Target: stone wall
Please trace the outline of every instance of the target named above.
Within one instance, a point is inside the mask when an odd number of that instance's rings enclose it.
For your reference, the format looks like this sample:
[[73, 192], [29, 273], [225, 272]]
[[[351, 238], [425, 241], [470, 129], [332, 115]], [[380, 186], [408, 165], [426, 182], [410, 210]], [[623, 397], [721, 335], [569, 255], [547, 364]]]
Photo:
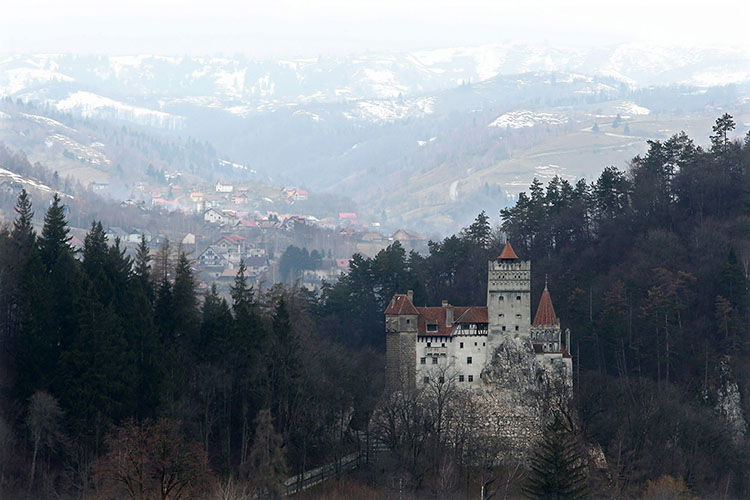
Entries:
[[413, 389], [416, 381], [416, 332], [388, 332], [386, 335], [386, 387], [390, 390], [396, 390]]

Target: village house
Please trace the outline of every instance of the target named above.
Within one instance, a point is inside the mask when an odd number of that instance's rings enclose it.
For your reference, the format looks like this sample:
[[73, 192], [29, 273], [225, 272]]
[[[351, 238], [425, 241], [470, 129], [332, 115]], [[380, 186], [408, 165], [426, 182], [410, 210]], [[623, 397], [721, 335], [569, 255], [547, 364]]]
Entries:
[[229, 219], [225, 214], [214, 208], [209, 208], [211, 209], [206, 210], [203, 215], [204, 221], [214, 224], [223, 225], [227, 223]]
[[219, 193], [232, 193], [234, 190], [234, 185], [225, 183], [219, 182], [218, 181], [215, 187], [215, 191]]

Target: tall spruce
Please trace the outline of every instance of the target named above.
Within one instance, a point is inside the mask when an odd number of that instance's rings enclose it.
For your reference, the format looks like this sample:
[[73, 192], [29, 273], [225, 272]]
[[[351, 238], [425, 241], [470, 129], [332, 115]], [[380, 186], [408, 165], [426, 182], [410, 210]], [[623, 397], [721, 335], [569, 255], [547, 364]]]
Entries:
[[276, 416], [277, 426], [282, 433], [286, 434], [290, 428], [298, 400], [300, 380], [302, 369], [300, 353], [301, 346], [298, 335], [291, 322], [286, 300], [282, 294], [276, 305], [272, 322], [272, 329], [271, 348], [269, 354], [269, 368], [270, 406], [272, 413]]
[[33, 218], [34, 214], [30, 197], [26, 190], [22, 189], [19, 195], [15, 206], [16, 218], [13, 223], [13, 228], [11, 233], [11, 237], [14, 243], [19, 249], [19, 255], [25, 256], [34, 244], [36, 236], [33, 227]]
[[546, 425], [543, 435], [530, 459], [529, 473], [522, 489], [528, 498], [551, 500], [574, 499], [586, 498], [588, 492], [586, 471], [579, 448], [579, 444], [571, 431], [565, 424], [560, 415], [556, 414], [551, 422]]
[[72, 254], [72, 249], [69, 243], [70, 239], [67, 219], [65, 214], [66, 210], [59, 195], [55, 193], [50, 206], [45, 215], [44, 224], [40, 240], [41, 257], [48, 271], [51, 271], [56, 264], [63, 258]]

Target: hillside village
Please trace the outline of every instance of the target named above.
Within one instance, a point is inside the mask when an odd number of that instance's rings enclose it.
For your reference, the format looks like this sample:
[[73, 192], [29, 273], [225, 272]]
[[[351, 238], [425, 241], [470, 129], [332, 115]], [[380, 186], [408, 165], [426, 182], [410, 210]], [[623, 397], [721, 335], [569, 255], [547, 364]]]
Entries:
[[[172, 215], [187, 223], [171, 225], [165, 221], [154, 229], [133, 223], [116, 226], [104, 220], [107, 237], [111, 244], [118, 239], [129, 254], [133, 254], [143, 236], [153, 252], [168, 241], [171, 248], [180, 248], [190, 256], [199, 282], [199, 288], [205, 290], [215, 284], [220, 292], [227, 293], [242, 260], [245, 264], [248, 281], [260, 288], [279, 282], [297, 283], [310, 290], [319, 289], [324, 282], [335, 282], [341, 273], [347, 271], [351, 256], [356, 253], [371, 257], [395, 241], [399, 241], [407, 250], [426, 251], [427, 237], [403, 228], [391, 233], [383, 231], [378, 223], [369, 223], [354, 212], [341, 212], [334, 216], [321, 218], [296, 210], [308, 196], [308, 191], [295, 187], [285, 187], [271, 192], [259, 193], [258, 186], [218, 182], [209, 188], [191, 189], [174, 184], [164, 187], [140, 183], [133, 198], [120, 203], [119, 208], [142, 216], [158, 219]], [[53, 189], [20, 175], [5, 178], [0, 174], [0, 196], [3, 206], [9, 206], [24, 187], [37, 199], [50, 197]], [[288, 272], [280, 272], [280, 261], [289, 247], [297, 247], [320, 255], [319, 259]], [[84, 215], [79, 215], [80, 227], [71, 228], [72, 247], [82, 251], [86, 225], [91, 221]], [[65, 199], [71, 206], [70, 211], [76, 214], [84, 204], [82, 198], [68, 195]], [[286, 207], [286, 211], [270, 210], [265, 207], [272, 199], [261, 194], [273, 196]], [[133, 221], [136, 217], [122, 217], [126, 221]], [[91, 185], [88, 192], [96, 193]]]

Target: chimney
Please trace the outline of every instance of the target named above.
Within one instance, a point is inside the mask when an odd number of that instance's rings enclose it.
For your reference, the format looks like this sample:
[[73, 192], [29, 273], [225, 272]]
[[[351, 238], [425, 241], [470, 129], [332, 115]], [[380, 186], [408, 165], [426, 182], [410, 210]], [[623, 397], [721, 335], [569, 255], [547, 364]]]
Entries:
[[407, 292], [407, 296], [410, 302], [413, 302], [413, 290], [408, 290]]
[[446, 309], [445, 316], [445, 322], [448, 327], [452, 326], [454, 321], [454, 314], [453, 306], [450, 305], [447, 300], [442, 300], [442, 307]]

